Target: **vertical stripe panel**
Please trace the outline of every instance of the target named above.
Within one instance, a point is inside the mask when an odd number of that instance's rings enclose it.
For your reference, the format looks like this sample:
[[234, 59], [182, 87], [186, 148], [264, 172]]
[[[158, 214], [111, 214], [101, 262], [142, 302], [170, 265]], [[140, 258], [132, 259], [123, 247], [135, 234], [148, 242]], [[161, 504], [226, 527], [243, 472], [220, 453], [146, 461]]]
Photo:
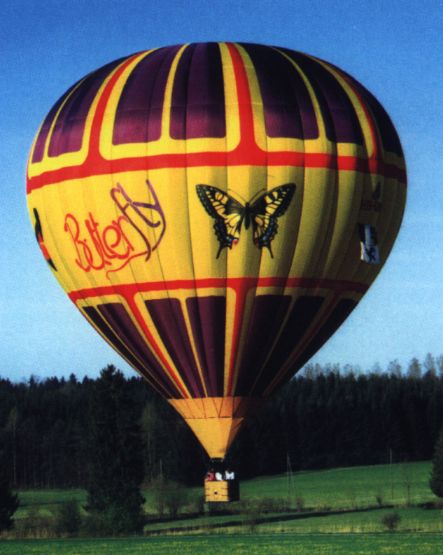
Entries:
[[180, 301], [177, 299], [169, 298], [163, 299], [149, 300], [145, 302], [146, 306], [163, 343], [186, 385], [191, 392], [193, 397], [203, 397], [203, 388], [198, 376], [198, 371], [187, 331]]
[[303, 81], [292, 64], [277, 51], [265, 46], [245, 44], [243, 46], [251, 58], [256, 72], [262, 97], [266, 131], [268, 137], [282, 137], [304, 139], [314, 139], [318, 137], [318, 129], [315, 112], [307, 89]]
[[225, 338], [226, 312], [226, 298], [223, 296], [205, 296], [200, 297], [191, 297], [186, 300], [187, 308], [191, 324], [194, 342], [195, 342], [202, 370], [205, 377], [207, 392], [209, 396], [222, 397], [223, 392], [224, 352]]
[[170, 132], [172, 138], [179, 140], [208, 137], [221, 138], [226, 136], [225, 107], [223, 76], [220, 51], [217, 42], [207, 44], [193, 44], [186, 48], [178, 64], [173, 86], [171, 111]]
[[117, 108], [113, 133], [113, 144], [142, 143], [157, 140], [161, 137], [163, 108], [167, 81], [170, 69], [179, 46], [159, 49], [148, 54], [133, 70], [123, 88]]
[[299, 53], [285, 49], [281, 50], [298, 64], [301, 69], [307, 76], [320, 104], [322, 113], [325, 123], [327, 137], [331, 141], [360, 144], [364, 141], [359, 122], [354, 109], [346, 93], [333, 75], [324, 68], [314, 59]]
[[81, 149], [84, 138], [84, 134], [86, 121], [89, 111], [98, 91], [106, 78], [121, 62], [124, 59], [119, 59], [102, 67], [98, 70], [88, 75], [74, 92], [70, 96], [58, 115], [54, 128], [52, 132], [48, 149], [49, 156], [55, 157], [65, 153], [77, 151]]

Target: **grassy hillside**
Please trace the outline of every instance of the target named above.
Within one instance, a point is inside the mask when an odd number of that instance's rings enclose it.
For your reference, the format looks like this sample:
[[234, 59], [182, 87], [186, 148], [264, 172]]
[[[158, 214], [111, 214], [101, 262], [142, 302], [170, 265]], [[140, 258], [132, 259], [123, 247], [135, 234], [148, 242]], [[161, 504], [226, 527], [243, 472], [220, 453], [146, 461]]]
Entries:
[[426, 502], [434, 498], [428, 484], [431, 467], [430, 462], [419, 462], [402, 464], [347, 468], [308, 472], [295, 473], [292, 478], [285, 475], [255, 479], [242, 483], [241, 494], [243, 499], [257, 499], [268, 497], [294, 500], [298, 497], [304, 500], [305, 506], [318, 509], [324, 508], [354, 508], [377, 504], [380, 498], [382, 502], [396, 505], [413, 504]]
[[[435, 497], [429, 489], [429, 478], [431, 466], [429, 462], [419, 462], [402, 464], [347, 468], [295, 473], [291, 476], [283, 475], [263, 477], [241, 482], [241, 501], [273, 499], [288, 503], [293, 506], [303, 503], [303, 508], [320, 511], [326, 509], [353, 509], [382, 504], [399, 506], [412, 505], [433, 501]], [[16, 516], [21, 519], [31, 508], [49, 512], [58, 505], [73, 498], [82, 504], [86, 503], [86, 493], [82, 490], [29, 490], [19, 492], [21, 506]], [[145, 509], [147, 513], [154, 513], [156, 509], [152, 492], [147, 488], [144, 492], [146, 500]], [[202, 495], [202, 487], [187, 489], [189, 502]]]
[[[378, 532], [386, 530], [381, 521], [384, 515], [395, 510], [401, 515], [398, 530], [439, 532], [443, 530], [442, 511], [425, 509], [423, 505], [432, 503], [436, 499], [429, 488], [430, 462], [335, 469], [259, 478], [241, 483], [241, 502], [222, 507], [229, 510], [228, 514], [197, 515], [198, 499], [202, 494], [202, 488], [189, 488], [178, 519], [161, 521], [157, 520], [157, 507], [152, 491], [148, 490], [144, 492], [146, 499], [145, 510], [150, 519], [145, 528], [145, 533], [198, 532], [205, 531], [235, 533], [241, 528], [267, 533], [274, 532], [298, 533], [333, 532]], [[74, 499], [84, 506], [87, 494], [82, 490], [31, 490], [19, 492], [21, 505], [16, 515], [18, 529], [31, 526], [35, 531], [49, 526], [59, 507], [69, 500]]]
[[[152, 555], [198, 553], [215, 555], [225, 553], [272, 554], [297, 553], [301, 555], [344, 555], [384, 553], [395, 555], [436, 555], [443, 544], [443, 510], [431, 507], [435, 499], [428, 486], [430, 462], [349, 468], [266, 477], [243, 482], [241, 486], [242, 502], [229, 505], [230, 513], [195, 516], [196, 498], [202, 494], [201, 488], [188, 489], [188, 500], [177, 520], [159, 520], [155, 514], [156, 506], [151, 491], [146, 491], [146, 511], [150, 521], [145, 528], [145, 533], [155, 535], [148, 538], [100, 539], [43, 539], [51, 530], [46, 527], [54, 518], [59, 507], [73, 498], [83, 505], [87, 496], [83, 490], [33, 490], [20, 492], [21, 507], [17, 514], [17, 529], [26, 532], [27, 526], [33, 526], [33, 537], [40, 536], [37, 540], [13, 539], [0, 541], [0, 552], [5, 555], [48, 554], [115, 554], [148, 552]], [[382, 518], [394, 512], [400, 516], [397, 531], [387, 534]]]

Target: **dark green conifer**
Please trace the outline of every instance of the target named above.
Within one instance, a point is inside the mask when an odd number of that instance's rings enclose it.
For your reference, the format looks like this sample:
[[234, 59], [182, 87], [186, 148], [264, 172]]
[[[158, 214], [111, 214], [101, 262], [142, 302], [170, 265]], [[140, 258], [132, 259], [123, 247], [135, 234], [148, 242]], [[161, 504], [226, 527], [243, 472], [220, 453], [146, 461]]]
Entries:
[[19, 506], [18, 496], [11, 491], [9, 478], [6, 472], [7, 465], [5, 460], [6, 456], [5, 451], [0, 451], [0, 532], [4, 530], [9, 530], [13, 525], [13, 515]]
[[90, 425], [89, 442], [90, 460], [87, 508], [100, 532], [116, 535], [141, 531], [143, 526], [143, 508], [144, 499], [140, 491], [143, 475], [142, 443], [139, 423], [140, 415], [134, 410], [134, 404], [128, 394], [127, 383], [122, 373], [111, 366], [103, 370], [92, 391], [90, 406]]
[[434, 494], [439, 497], [443, 499], [443, 429], [442, 427], [437, 441], [435, 447], [434, 455], [432, 463], [432, 468], [430, 482], [430, 487]]

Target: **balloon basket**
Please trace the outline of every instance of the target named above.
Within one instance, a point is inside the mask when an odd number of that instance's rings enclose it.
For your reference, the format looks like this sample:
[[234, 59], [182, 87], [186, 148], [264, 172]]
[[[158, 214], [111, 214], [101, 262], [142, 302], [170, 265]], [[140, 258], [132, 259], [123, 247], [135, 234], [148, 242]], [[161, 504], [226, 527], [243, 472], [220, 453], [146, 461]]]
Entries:
[[229, 470], [224, 466], [223, 461], [217, 460], [212, 460], [212, 464], [205, 477], [204, 483], [205, 503], [226, 503], [240, 500], [240, 493], [239, 482], [234, 471]]
[[239, 482], [236, 480], [221, 480], [209, 481], [205, 480], [204, 490], [205, 492], [205, 502], [210, 503], [231, 502], [239, 500]]

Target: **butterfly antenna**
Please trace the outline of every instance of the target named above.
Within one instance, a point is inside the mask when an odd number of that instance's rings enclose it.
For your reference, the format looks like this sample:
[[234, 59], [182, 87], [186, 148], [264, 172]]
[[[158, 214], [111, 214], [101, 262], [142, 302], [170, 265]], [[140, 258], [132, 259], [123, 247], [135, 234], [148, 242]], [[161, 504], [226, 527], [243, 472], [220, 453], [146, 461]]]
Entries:
[[233, 189], [228, 188], [227, 191], [232, 193], [233, 195], [234, 196], [240, 198], [245, 204], [246, 202], [246, 201], [238, 192], [231, 190]]
[[266, 189], [264, 188], [262, 188], [250, 199], [249, 204], [252, 204], [253, 200], [263, 192], [261, 191], [266, 191]]

